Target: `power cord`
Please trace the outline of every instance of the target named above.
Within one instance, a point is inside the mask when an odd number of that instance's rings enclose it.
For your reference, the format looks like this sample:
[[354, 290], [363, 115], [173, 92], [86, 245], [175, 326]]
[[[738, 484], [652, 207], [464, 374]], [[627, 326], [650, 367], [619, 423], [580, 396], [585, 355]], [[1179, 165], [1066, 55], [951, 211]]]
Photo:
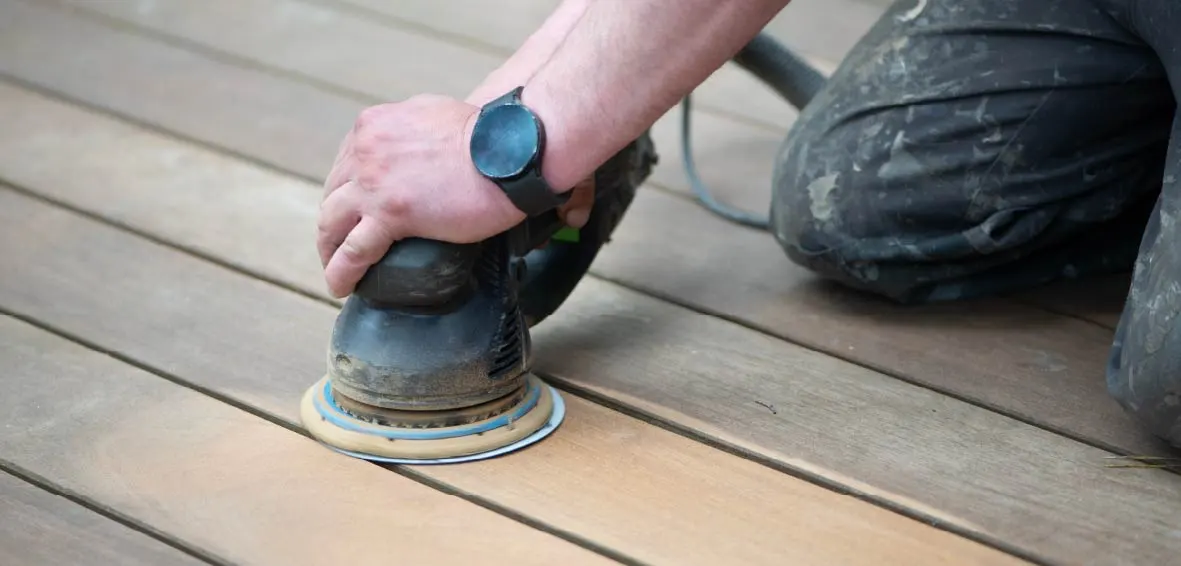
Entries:
[[690, 125], [691, 119], [691, 95], [687, 95], [681, 103], [682, 111], [682, 132], [681, 136], [683, 164], [694, 194], [699, 203], [712, 212], [723, 218], [738, 224], [762, 230], [769, 230], [769, 217], [757, 215], [730, 207], [714, 199], [698, 174], [692, 154]]
[[[767, 84], [796, 108], [802, 110], [826, 82], [826, 78], [817, 70], [766, 33], [761, 33], [734, 56], [733, 61]], [[703, 207], [726, 220], [755, 229], [768, 230], [770, 225], [769, 216], [761, 216], [725, 205], [714, 198], [699, 176], [692, 154], [691, 129], [691, 95], [686, 95], [682, 101], [681, 139], [683, 166], [696, 199]]]

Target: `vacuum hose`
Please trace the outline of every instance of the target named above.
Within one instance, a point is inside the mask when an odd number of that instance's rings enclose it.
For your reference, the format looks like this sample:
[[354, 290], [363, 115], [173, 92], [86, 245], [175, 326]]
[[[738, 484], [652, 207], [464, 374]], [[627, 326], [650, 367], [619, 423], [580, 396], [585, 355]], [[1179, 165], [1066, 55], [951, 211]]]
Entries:
[[[767, 33], [760, 33], [741, 50], [732, 60], [769, 86], [788, 101], [795, 108], [802, 110], [826, 83], [825, 76]], [[698, 175], [692, 155], [690, 126], [691, 104], [691, 95], [687, 95], [682, 102], [682, 151], [684, 167], [696, 198], [704, 207], [725, 219], [750, 227], [766, 230], [769, 226], [769, 219], [765, 216], [759, 216], [732, 208], [715, 200]]]

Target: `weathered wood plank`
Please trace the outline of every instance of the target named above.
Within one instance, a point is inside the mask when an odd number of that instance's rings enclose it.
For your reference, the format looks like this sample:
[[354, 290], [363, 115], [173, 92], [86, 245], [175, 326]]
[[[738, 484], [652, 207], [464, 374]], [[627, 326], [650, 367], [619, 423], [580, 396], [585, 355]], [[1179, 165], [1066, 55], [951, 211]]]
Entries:
[[[142, 37], [124, 35], [102, 25], [81, 21], [46, 5], [32, 5], [20, 0], [1, 0], [0, 9], [0, 73], [84, 99], [88, 103], [180, 131], [195, 138], [215, 142], [279, 167], [296, 167], [304, 174], [326, 176], [340, 140], [351, 126], [361, 105], [357, 100], [309, 87], [290, 89], [275, 86], [296, 83], [273, 74], [210, 59], [196, 53], [158, 43]], [[311, 112], [295, 119], [289, 112]]]
[[[512, 457], [463, 466], [419, 468], [422, 474], [643, 562], [685, 564], [814, 562], [819, 563], [939, 563], [954, 557], [980, 563], [1007, 562], [1004, 554], [871, 505], [835, 493], [576, 398], [570, 398], [568, 422], [548, 441]], [[21, 277], [0, 281], [0, 304], [196, 384], [250, 404], [284, 421], [296, 424], [299, 395], [323, 370], [323, 351], [335, 309], [7, 191], [0, 191], [0, 260], [28, 265]], [[341, 481], [302, 461], [286, 463], [288, 471], [324, 484], [320, 496]], [[220, 435], [239, 435], [233, 427], [218, 427]], [[336, 457], [324, 449], [319, 455], [330, 463]], [[286, 485], [287, 490], [308, 490], [305, 485]], [[184, 340], [172, 339], [170, 333], [184, 333]], [[216, 475], [205, 466], [198, 475]], [[477, 518], [472, 530], [484, 531]], [[398, 508], [391, 501], [380, 509]]]
[[[392, 555], [409, 563], [460, 563], [486, 561], [489, 552], [514, 563], [551, 564], [555, 561], [602, 565], [611, 562], [577, 546], [369, 464], [327, 452], [300, 435], [5, 315], [0, 317], [0, 356], [5, 368], [5, 395], [0, 396], [0, 432], [2, 457], [53, 482], [229, 562], [249, 564], [386, 564]], [[103, 265], [111, 253], [123, 255], [125, 250], [89, 246], [85, 230], [73, 231], [69, 222], [55, 222], [49, 227], [24, 226], [0, 239], [0, 254], [21, 267], [22, 277], [3, 277], [4, 285], [33, 284], [24, 274], [64, 245], [77, 244], [93, 253], [62, 257], [71, 265], [56, 275], [60, 283], [96, 296], [86, 275], [87, 264]], [[141, 325], [144, 341], [173, 341], [215, 358], [217, 343], [191, 341], [188, 329], [164, 323]], [[0, 216], [11, 227], [15, 216], [28, 213], [48, 221], [53, 209], [1, 192]], [[68, 306], [70, 315], [101, 326], [109, 322], [91, 317], [85, 301]], [[142, 319], [151, 319], [154, 313], [125, 304]], [[139, 281], [162, 292], [161, 281]], [[104, 563], [123, 564], [122, 558]]]
[[[206, 562], [63, 498], [7, 474], [0, 473], [0, 554], [5, 564], [25, 566], [60, 566], [68, 564], [116, 564], [128, 566], [202, 565]], [[8, 319], [0, 319], [0, 334], [7, 340], [12, 338], [11, 334], [1, 331], [7, 328]]]
[[[643, 224], [629, 223], [620, 234], [621, 244], [605, 251], [594, 272], [670, 296], [695, 307], [724, 314], [783, 337], [980, 403], [1095, 443], [1137, 453], [1160, 454], [1166, 448], [1143, 434], [1105, 394], [1102, 373], [1111, 335], [1092, 325], [1002, 301], [903, 310], [817, 285], [813, 277], [789, 263], [768, 235], [730, 226], [685, 203], [657, 204], [661, 211]], [[143, 38], [127, 35], [47, 9], [1, 0], [11, 19], [0, 21], [0, 70], [77, 98], [315, 179], [327, 171], [341, 138], [364, 103], [292, 80], [208, 59]], [[771, 159], [778, 139], [773, 133], [742, 130], [722, 120], [699, 114], [696, 155], [703, 174], [721, 198], [756, 211], [768, 202]], [[653, 130], [663, 157], [655, 177], [676, 191], [688, 192], [680, 166], [676, 125], [666, 120]], [[368, 61], [366, 52], [339, 51], [340, 61]], [[81, 54], [72, 45], [103, 45]], [[213, 43], [216, 30], [205, 29], [203, 37]]]
[[[535, 332], [540, 369], [665, 420], [852, 489], [1043, 555], [1071, 562], [1085, 558], [1113, 562], [1126, 553], [1169, 553], [1170, 548], [1138, 546], [1136, 533], [1164, 532], [1174, 515], [1158, 502], [1175, 496], [1180, 477], [1165, 473], [1140, 474], [1102, 468], [1105, 453], [964, 403], [709, 317], [691, 313], [589, 278], [559, 313]], [[318, 191], [311, 185], [59, 103], [8, 88], [0, 91], [16, 130], [39, 135], [0, 138], [0, 174], [47, 196], [276, 279], [311, 294], [322, 294], [312, 243]], [[325, 340], [331, 313], [321, 313], [282, 331], [235, 329], [232, 335], [217, 334], [223, 360], [209, 362], [198, 354], [151, 351], [140, 345], [136, 320], [117, 330], [93, 323], [77, 328], [88, 336], [101, 330], [108, 345], [168, 368], [197, 366], [194, 375], [214, 375], [234, 396], [278, 415], [293, 415], [295, 399], [304, 383], [289, 376], [312, 373], [322, 362], [318, 341]], [[109, 267], [90, 270], [108, 311], [91, 315], [95, 321], [134, 304], [188, 329], [232, 327], [235, 312], [251, 304], [259, 312], [282, 313], [292, 321], [291, 307], [244, 284], [214, 293], [214, 276], [173, 267], [184, 284], [158, 300], [150, 289], [104, 284], [120, 276]], [[503, 488], [614, 474], [600, 469], [577, 472], [544, 469], [541, 481], [524, 474], [536, 464], [522, 461], [519, 467], [505, 466]], [[669, 195], [644, 191], [624, 230], [687, 204]], [[0, 298], [35, 307], [37, 316], [68, 324], [68, 306], [0, 289]], [[72, 171], [23, 166], [51, 146], [72, 165]], [[244, 222], [232, 210], [275, 200], [288, 203], [253, 222]], [[254, 345], [279, 332], [292, 352], [267, 361]], [[177, 294], [205, 307], [196, 315], [173, 303]], [[608, 459], [614, 450], [640, 459], [626, 440], [597, 458]], [[183, 180], [169, 164], [184, 163], [200, 183]], [[562, 484], [547, 498], [564, 502], [562, 494], [583, 489]], [[473, 491], [469, 477], [434, 476]], [[162, 279], [144, 274], [143, 267], [128, 279]], [[466, 466], [431, 472], [466, 474]], [[1111, 534], [1111, 523], [1135, 525]], [[571, 422], [593, 418], [589, 413], [572, 415]], [[558, 467], [564, 454], [546, 459]], [[1160, 545], [1173, 544], [1162, 534]]]

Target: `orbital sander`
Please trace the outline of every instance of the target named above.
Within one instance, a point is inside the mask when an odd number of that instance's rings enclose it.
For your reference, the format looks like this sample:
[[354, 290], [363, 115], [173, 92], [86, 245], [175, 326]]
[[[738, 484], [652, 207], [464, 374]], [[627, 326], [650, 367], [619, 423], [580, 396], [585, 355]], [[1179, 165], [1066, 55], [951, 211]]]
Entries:
[[[337, 317], [330, 343], [327, 374], [304, 394], [300, 417], [306, 429], [327, 447], [358, 458], [393, 463], [417, 464], [462, 462], [492, 457], [524, 447], [554, 432], [564, 417], [564, 404], [558, 392], [533, 374], [530, 329], [558, 309], [588, 270], [602, 245], [606, 243], [658, 159], [647, 131], [595, 171], [595, 201], [586, 225], [572, 234], [553, 209], [533, 215], [506, 232], [472, 245], [420, 239], [399, 240], [363, 277]], [[474, 160], [485, 176], [495, 177], [519, 207], [550, 198], [538, 173], [545, 134], [535, 116], [520, 105], [519, 88], [485, 106], [476, 127], [489, 123], [484, 152], [489, 161]], [[800, 110], [827, 82], [821, 73], [764, 32], [732, 58]], [[755, 229], [768, 229], [768, 218], [732, 209], [712, 198], [697, 174], [690, 149], [690, 96], [682, 99], [682, 161], [696, 201], [724, 219]]]
[[454, 463], [487, 458], [522, 448], [554, 432], [564, 417], [564, 403], [557, 391], [533, 374], [530, 329], [555, 311], [570, 295], [618, 224], [658, 158], [647, 131], [595, 171], [595, 198], [587, 223], [575, 232], [563, 224], [555, 209], [530, 217], [506, 232], [474, 244], [456, 244], [424, 239], [399, 240], [361, 279], [336, 318], [330, 342], [327, 374], [306, 392], [301, 403], [301, 421], [313, 437], [334, 450], [366, 460], [408, 464]]

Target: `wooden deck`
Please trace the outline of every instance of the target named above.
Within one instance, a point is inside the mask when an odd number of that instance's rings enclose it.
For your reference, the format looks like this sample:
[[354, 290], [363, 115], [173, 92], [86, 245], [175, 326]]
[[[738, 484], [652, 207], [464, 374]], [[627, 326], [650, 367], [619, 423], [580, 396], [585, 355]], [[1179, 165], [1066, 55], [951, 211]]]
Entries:
[[[298, 426], [298, 396], [324, 372], [323, 354], [338, 304], [326, 295], [313, 240], [321, 180], [360, 108], [426, 91], [463, 96], [547, 15], [554, 0], [0, 0], [0, 360], [6, 392], [0, 399], [0, 561], [4, 564], [273, 564], [280, 565], [469, 564], [1166, 564], [1181, 557], [1181, 477], [1167, 470], [1111, 468], [1112, 456], [1170, 453], [1136, 427], [1105, 394], [1103, 369], [1126, 278], [966, 304], [904, 309], [826, 286], [790, 263], [770, 236], [726, 223], [692, 203], [680, 164], [675, 111], [654, 128], [662, 163], [587, 278], [560, 312], [535, 330], [538, 372], [567, 392], [569, 417], [553, 438], [517, 454], [481, 463], [440, 467], [379, 466], [335, 455], [310, 440]], [[755, 210], [766, 209], [773, 154], [794, 115], [789, 105], [729, 65], [699, 90], [694, 141], [702, 174], [724, 200]], [[882, 0], [795, 0], [769, 30], [817, 61], [834, 65], [881, 11]]]

